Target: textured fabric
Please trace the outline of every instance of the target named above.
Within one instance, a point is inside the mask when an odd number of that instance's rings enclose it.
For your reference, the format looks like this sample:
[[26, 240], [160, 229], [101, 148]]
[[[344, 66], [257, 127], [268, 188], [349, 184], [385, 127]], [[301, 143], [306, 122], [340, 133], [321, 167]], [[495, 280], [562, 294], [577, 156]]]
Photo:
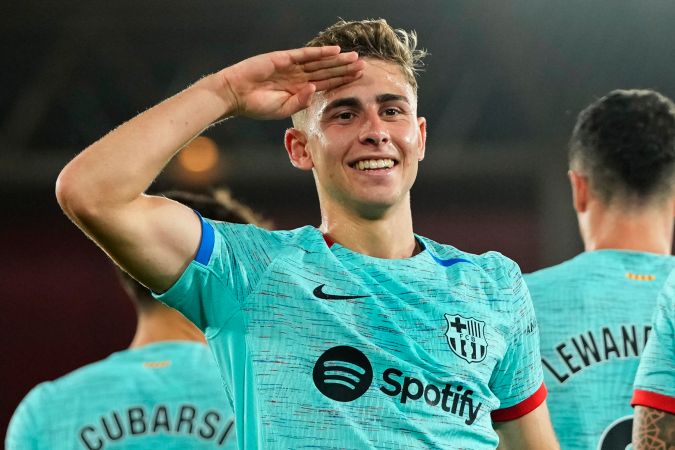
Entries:
[[653, 328], [648, 343], [641, 360], [635, 381], [635, 392], [632, 404], [652, 407], [675, 414], [675, 271], [670, 276], [659, 296], [658, 302], [653, 321]]
[[206, 345], [189, 342], [163, 342], [113, 354], [106, 359], [86, 366], [52, 382], [43, 383], [34, 388], [21, 403], [12, 417], [6, 439], [7, 450], [30, 449], [60, 450], [71, 449], [236, 449], [232, 411], [211, 353]]
[[391, 260], [368, 257], [334, 243], [330, 248], [317, 228], [307, 227], [292, 231], [269, 232], [251, 225], [223, 224], [206, 220], [203, 225], [215, 227], [215, 245], [207, 266], [194, 260], [174, 286], [158, 298], [176, 308], [204, 330], [234, 401], [239, 446], [246, 449], [332, 449], [495, 448], [498, 439], [492, 428], [491, 412], [525, 403], [532, 410], [542, 401], [527, 403], [541, 387], [543, 378], [537, 344], [538, 336], [530, 298], [517, 265], [495, 252], [476, 257], [418, 236], [425, 250], [410, 259]]
[[553, 424], [563, 449], [624, 448], [630, 441], [630, 428], [632, 412], [630, 401], [635, 373], [651, 327], [650, 318], [654, 309], [658, 292], [675, 264], [675, 258], [664, 255], [612, 250], [602, 250], [584, 253], [565, 263], [524, 276], [530, 290], [540, 328], [541, 350], [546, 385], [549, 391], [548, 404]]

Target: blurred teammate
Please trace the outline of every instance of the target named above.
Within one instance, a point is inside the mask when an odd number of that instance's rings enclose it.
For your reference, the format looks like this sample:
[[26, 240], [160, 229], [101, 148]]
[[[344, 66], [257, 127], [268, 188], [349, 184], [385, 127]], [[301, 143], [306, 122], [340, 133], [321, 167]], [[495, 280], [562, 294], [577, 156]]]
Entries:
[[675, 270], [670, 276], [659, 297], [649, 341], [641, 358], [635, 382], [635, 389], [631, 403], [635, 408], [635, 417], [633, 427], [633, 450], [671, 449], [675, 444]]
[[[413, 234], [409, 192], [425, 150], [426, 121], [417, 115], [416, 67], [424, 53], [415, 49], [416, 36], [395, 30], [382, 20], [339, 23], [325, 30], [305, 48], [254, 56], [206, 78], [121, 126], [80, 154], [60, 173], [57, 189], [58, 200], [68, 215], [121, 265], [158, 293], [161, 300], [176, 307], [206, 333], [233, 396], [240, 448], [387, 448], [495, 448], [498, 439], [491, 420], [503, 422], [497, 427], [502, 440], [518, 449], [555, 447], [546, 409], [532, 304], [516, 264], [498, 254], [470, 255]], [[286, 131], [285, 145], [293, 166], [314, 173], [322, 216], [321, 228], [308, 226], [291, 231], [270, 232], [260, 228], [201, 220], [184, 206], [142, 193], [164, 165], [183, 145], [215, 121], [234, 115], [265, 119], [293, 117], [294, 127]]]
[[612, 91], [580, 113], [570, 143], [570, 177], [574, 205], [586, 251], [571, 260], [524, 277], [530, 289], [541, 331], [541, 349], [552, 420], [563, 449], [624, 448], [630, 443], [632, 411], [629, 404], [635, 372], [650, 329], [650, 320], [659, 290], [675, 264], [675, 259], [671, 255], [675, 198], [675, 108], [670, 100], [652, 90]]
[[[237, 449], [231, 404], [227, 397], [218, 370], [202, 333], [179, 313], [152, 298], [149, 291], [121, 271], [120, 280], [136, 307], [138, 318], [136, 333], [129, 349], [115, 353], [103, 360], [86, 366], [54, 381], [40, 384], [32, 390], [19, 406], [11, 421], [6, 439], [7, 449], [133, 449]], [[225, 191], [218, 192], [216, 197], [189, 194], [176, 191], [166, 195], [200, 211], [206, 217], [241, 223], [261, 223], [250, 211], [231, 199]]]

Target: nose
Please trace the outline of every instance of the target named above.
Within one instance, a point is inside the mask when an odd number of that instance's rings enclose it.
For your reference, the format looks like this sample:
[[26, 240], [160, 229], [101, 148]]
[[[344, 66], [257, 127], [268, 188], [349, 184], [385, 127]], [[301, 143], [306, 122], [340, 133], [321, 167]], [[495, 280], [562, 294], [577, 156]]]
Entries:
[[379, 146], [388, 143], [390, 140], [389, 132], [385, 124], [377, 114], [372, 114], [364, 124], [361, 131], [359, 138], [362, 143], [369, 145]]

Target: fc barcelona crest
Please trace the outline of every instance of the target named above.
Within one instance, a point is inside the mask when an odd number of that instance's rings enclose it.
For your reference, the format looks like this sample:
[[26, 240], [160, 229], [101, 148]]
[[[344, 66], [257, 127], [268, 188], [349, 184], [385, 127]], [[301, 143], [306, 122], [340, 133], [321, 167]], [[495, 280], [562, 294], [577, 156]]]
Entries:
[[444, 316], [448, 324], [448, 328], [445, 334], [451, 349], [456, 355], [470, 363], [479, 362], [483, 360], [487, 353], [488, 344], [485, 338], [485, 322], [476, 319], [471, 317], [467, 318], [460, 315], [445, 314]]

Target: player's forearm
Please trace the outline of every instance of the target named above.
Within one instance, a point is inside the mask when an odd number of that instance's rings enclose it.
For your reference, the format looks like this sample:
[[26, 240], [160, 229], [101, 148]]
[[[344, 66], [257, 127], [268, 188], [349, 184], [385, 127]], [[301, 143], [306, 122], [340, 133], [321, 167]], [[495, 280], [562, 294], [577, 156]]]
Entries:
[[675, 415], [658, 409], [641, 406], [636, 406], [632, 434], [633, 449], [638, 450], [670, 449], [675, 447]]
[[560, 448], [551, 424], [546, 402], [543, 402], [539, 407], [524, 416], [517, 419], [506, 422], [498, 422], [494, 424], [495, 430], [499, 436], [500, 441], [497, 449], [504, 450], [559, 450]]
[[232, 113], [234, 106], [222, 87], [222, 74], [215, 74], [204, 78], [185, 90], [144, 112], [112, 131], [83, 151], [62, 170], [57, 182], [57, 197], [65, 212], [73, 219], [79, 222], [88, 214], [95, 214], [99, 211], [129, 204], [139, 198], [177, 151], [211, 124], [219, 119]]
[[500, 442], [498, 446], [498, 450], [559, 450], [560, 447], [555, 436], [552, 432], [541, 430], [527, 432], [527, 435], [513, 436], [505, 436], [500, 434]]

